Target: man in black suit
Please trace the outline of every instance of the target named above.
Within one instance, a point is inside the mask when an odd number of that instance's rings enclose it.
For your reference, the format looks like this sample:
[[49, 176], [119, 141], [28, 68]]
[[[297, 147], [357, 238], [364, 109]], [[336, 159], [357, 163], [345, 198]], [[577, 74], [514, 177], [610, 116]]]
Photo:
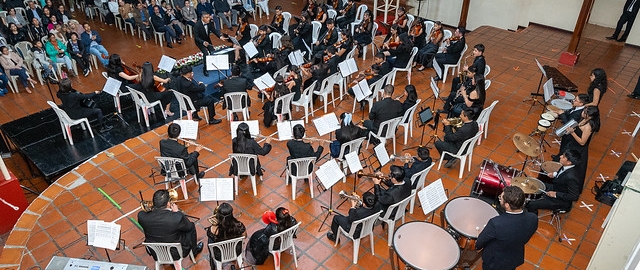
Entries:
[[337, 51], [338, 50], [334, 47], [336, 46], [331, 46], [326, 49], [326, 54], [329, 59], [326, 61], [329, 74], [334, 74], [339, 71], [338, 66], [338, 65], [340, 61], [340, 57], [336, 55]]
[[[232, 76], [225, 80], [222, 88], [221, 95], [228, 93], [237, 92], [242, 92], [247, 93], [247, 89], [248, 90], [252, 88], [251, 84], [248, 82], [246, 78], [241, 77], [241, 71], [239, 66], [236, 65], [232, 67]], [[247, 97], [247, 100], [242, 100], [242, 105], [249, 107], [251, 106], [251, 99]], [[223, 103], [223, 109], [227, 109], [227, 106], [231, 104], [230, 98]], [[237, 117], [234, 113], [234, 119], [237, 119]]]
[[[484, 55], [485, 46], [482, 44], [476, 44], [473, 49], [472, 54], [474, 57], [473, 63], [468, 67], [465, 62], [462, 70], [463, 74], [466, 74], [466, 77], [470, 80], [472, 76], [467, 74], [468, 73], [471, 67], [474, 74], [480, 74], [484, 76], [485, 71], [486, 67], [486, 61]], [[455, 94], [460, 87], [461, 89], [462, 83], [459, 76], [455, 76], [452, 81], [452, 86], [450, 96]], [[466, 62], [466, 56], [465, 59]]]
[[[625, 42], [628, 36], [631, 31], [632, 26], [640, 8], [640, 3], [636, 0], [627, 0], [624, 6], [623, 11], [619, 19], [615, 30], [612, 36], [606, 37], [607, 39], [612, 40], [616, 40], [619, 42]], [[622, 26], [626, 23], [626, 28], [623, 35], [618, 39], [618, 36], [622, 30]]]
[[524, 263], [524, 258], [525, 246], [537, 229], [538, 225], [538, 219], [535, 214], [523, 211], [523, 207], [525, 200], [525, 195], [521, 188], [516, 186], [505, 187], [499, 198], [500, 205], [507, 211], [496, 217], [491, 218], [478, 237], [475, 248], [478, 250], [483, 249], [482, 254], [482, 270], [497, 270], [514, 269]]
[[[372, 215], [378, 212], [379, 210], [376, 206], [376, 199], [375, 195], [370, 192], [365, 192], [362, 197], [362, 205], [358, 207], [356, 200], [351, 200], [351, 207], [349, 211], [348, 216], [338, 215], [334, 215], [331, 225], [331, 229], [326, 235], [328, 239], [334, 242], [336, 241], [336, 236], [339, 227], [342, 227], [345, 231], [349, 232], [351, 228], [353, 222], [364, 218]], [[359, 237], [360, 233], [361, 227], [357, 227], [354, 233], [354, 237]]]
[[[435, 56], [436, 61], [442, 70], [444, 71], [444, 64], [456, 64], [460, 58], [465, 46], [465, 36], [466, 30], [463, 26], [459, 26], [454, 33], [452, 38], [442, 41], [448, 45], [442, 53], [437, 53]], [[437, 77], [436, 80], [441, 80], [442, 78]], [[458, 41], [450, 41], [453, 39]]]
[[172, 44], [172, 40], [176, 40], [180, 45], [182, 38], [183, 32], [181, 28], [176, 24], [171, 24], [169, 17], [165, 15], [160, 12], [161, 8], [157, 6], [153, 7], [154, 12], [151, 16], [151, 22], [156, 32], [165, 32], [165, 38], [167, 42], [167, 47], [173, 48]]
[[[323, 150], [323, 146], [318, 146], [317, 150], [314, 150], [311, 144], [303, 141], [302, 139], [305, 133], [305, 129], [301, 124], [296, 124], [293, 128], [292, 132], [293, 134], [294, 140], [290, 140], [287, 142], [287, 146], [290, 155], [286, 160], [293, 159], [312, 157], [319, 159], [322, 154]], [[296, 167], [289, 168], [294, 175], [297, 171]]]
[[563, 125], [572, 119], [579, 123], [582, 117], [582, 112], [586, 104], [590, 103], [592, 98], [587, 94], [579, 94], [572, 102], [573, 108], [569, 110], [565, 111], [561, 110], [557, 110], [554, 112], [558, 113], [558, 118]]
[[32, 22], [34, 17], [35, 18], [40, 22], [42, 22], [42, 19], [44, 16], [43, 10], [36, 6], [36, 1], [32, 1], [28, 3], [28, 8], [26, 9], [27, 19], [28, 22]]
[[182, 158], [184, 161], [187, 168], [189, 174], [195, 175], [198, 179], [203, 178], [206, 172], [199, 172], [198, 159], [199, 155], [199, 151], [202, 150], [202, 146], [198, 145], [194, 151], [188, 154], [187, 147], [181, 144], [177, 140], [178, 136], [180, 135], [181, 129], [180, 125], [173, 123], [169, 125], [167, 132], [168, 132], [168, 139], [164, 139], [160, 141], [160, 152], [162, 157]]
[[193, 71], [191, 66], [187, 65], [181, 68], [181, 75], [177, 80], [176, 87], [179, 92], [189, 96], [194, 104], [196, 111], [193, 113], [192, 118], [197, 121], [201, 120], [198, 114], [200, 108], [206, 106], [208, 110], [209, 124], [218, 124], [223, 120], [215, 119], [215, 100], [213, 96], [205, 96], [204, 94], [206, 86], [201, 82], [196, 82], [193, 78]]
[[457, 153], [462, 146], [463, 143], [477, 134], [479, 130], [478, 124], [473, 120], [474, 114], [473, 109], [468, 108], [468, 109], [463, 110], [460, 116], [463, 126], [454, 131], [448, 119], [444, 119], [442, 122], [445, 126], [445, 134], [443, 140], [437, 140], [434, 144], [441, 156], [441, 158], [448, 161], [445, 165], [445, 168], [450, 168], [459, 160], [448, 155], [442, 157], [442, 153], [445, 151], [452, 153]]
[[347, 0], [347, 4], [344, 8], [344, 9], [338, 11], [340, 15], [340, 17], [336, 19], [336, 24], [342, 29], [346, 29], [350, 24], [351, 23], [355, 21], [356, 16], [357, 8], [354, 2], [354, 0]]
[[332, 46], [337, 42], [338, 38], [338, 32], [333, 19], [329, 18], [325, 22], [327, 29], [321, 36], [320, 34], [321, 40], [320, 38], [316, 41], [314, 49], [313, 55], [315, 55], [319, 52], [324, 52], [328, 47]]
[[383, 93], [383, 99], [377, 102], [375, 102], [370, 111], [369, 116], [369, 120], [365, 120], [363, 124], [365, 128], [372, 132], [377, 133], [379, 127], [382, 122], [395, 118], [400, 117], [403, 115], [401, 102], [392, 98], [394, 90], [394, 85], [389, 84], [384, 86]]
[[[432, 163], [432, 159], [430, 156], [429, 149], [424, 146], [420, 146], [417, 150], [417, 155], [419, 160], [407, 153], [405, 156], [404, 166], [403, 167], [405, 175], [404, 181], [411, 181], [411, 177], [417, 173], [422, 171], [429, 167]], [[412, 189], [415, 189], [417, 186], [417, 178], [416, 181], [412, 183]]]
[[559, 161], [563, 166], [557, 171], [559, 172], [551, 173], [547, 176], [554, 179], [552, 184], [546, 184], [546, 190], [547, 190], [541, 199], [529, 202], [527, 208], [529, 211], [537, 214], [538, 209], [562, 209], [569, 210], [572, 206], [572, 202], [578, 200], [582, 187], [578, 177], [578, 173], [575, 168], [575, 164], [581, 163], [581, 158], [580, 153], [576, 150], [571, 149], [564, 152], [560, 157]]
[[[138, 221], [143, 229], [145, 236], [144, 242], [153, 243], [180, 243], [182, 247], [182, 258], [187, 257], [192, 252], [196, 257], [203, 249], [203, 242], [197, 242], [197, 237], [195, 224], [187, 219], [187, 217], [180, 211], [175, 203], [170, 202], [169, 191], [162, 189], [155, 192], [153, 196], [153, 209], [149, 212], [142, 211], [138, 213]], [[181, 259], [176, 249], [172, 249], [171, 252], [173, 260]], [[147, 249], [147, 253], [156, 259], [156, 253], [150, 249]]]
[[201, 12], [200, 20], [195, 23], [193, 31], [194, 31], [194, 41], [196, 46], [200, 49], [204, 56], [203, 74], [206, 76], [210, 75], [207, 70], [207, 60], [206, 56], [209, 55], [215, 51], [210, 38], [210, 34], [213, 34], [220, 38], [220, 33], [214, 26], [210, 24], [211, 20], [211, 15], [205, 12]]
[[[385, 178], [382, 172], [376, 172], [376, 177], [372, 178], [374, 185], [374, 191], [377, 201], [377, 206], [381, 210], [383, 210], [383, 216], [390, 205], [397, 203], [411, 195], [411, 183], [408, 181], [404, 181], [405, 176], [403, 168], [395, 165], [391, 165], [389, 174], [390, 182], [386, 182], [385, 185], [389, 186], [386, 190], [381, 187], [380, 184], [383, 178]], [[393, 216], [395, 213], [391, 213]]]

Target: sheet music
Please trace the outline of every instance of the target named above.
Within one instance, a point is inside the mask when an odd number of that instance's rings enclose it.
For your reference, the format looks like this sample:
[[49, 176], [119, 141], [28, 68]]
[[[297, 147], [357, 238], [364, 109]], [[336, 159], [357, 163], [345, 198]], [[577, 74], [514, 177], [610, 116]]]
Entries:
[[274, 87], [276, 82], [275, 81], [271, 76], [269, 73], [266, 73], [264, 74], [258, 78], [254, 79], [254, 83], [260, 90], [264, 90], [271, 87]]
[[543, 67], [540, 63], [537, 58], [534, 58], [537, 65], [541, 71], [544, 77], [547, 78], [548, 78], [546, 72]]
[[358, 71], [358, 68], [356, 63], [354, 59], [353, 58], [349, 58], [344, 61], [339, 63], [338, 66], [342, 76], [344, 78]]
[[115, 223], [100, 221], [102, 220], [87, 220], [88, 241], [88, 245], [91, 245], [95, 247], [104, 248], [108, 249], [115, 250], [118, 244], [120, 235], [121, 225]]
[[349, 169], [351, 173], [355, 173], [363, 169], [361, 162], [359, 158], [357, 150], [352, 152], [344, 156], [347, 163]]
[[322, 136], [329, 133], [334, 131], [340, 128], [340, 125], [335, 114], [336, 113], [331, 112], [333, 113], [326, 114], [323, 116], [312, 120], [320, 136]]
[[375, 153], [381, 165], [382, 166], [386, 165], [390, 160], [390, 158], [386, 149], [384, 143], [381, 143], [375, 147], [374, 148]]
[[356, 96], [356, 99], [358, 102], [361, 101], [372, 94], [372, 92], [368, 84], [366, 79], [363, 79], [356, 85], [352, 87], [353, 91]]
[[424, 213], [426, 215], [439, 207], [447, 201], [448, 199], [443, 186], [442, 180], [438, 179], [432, 183], [422, 189], [418, 192], [418, 196]]
[[437, 62], [434, 56], [433, 61], [433, 65], [432, 65], [438, 76], [438, 77], [442, 78], [442, 70], [440, 66]]
[[296, 50], [288, 55], [288, 57], [292, 66], [300, 66], [304, 64], [304, 59], [302, 54], [300, 50]]
[[106, 82], [104, 86], [103, 87], [102, 91], [107, 93], [113, 96], [115, 96], [117, 95], [120, 88], [122, 82], [113, 78], [109, 77], [108, 77]]
[[230, 36], [228, 37], [234, 45], [241, 46], [237, 39], [234, 37]]
[[178, 137], [178, 138], [189, 139], [193, 139], [193, 140], [197, 139], [198, 135], [198, 123], [197, 121], [189, 120], [174, 120], [174, 123], [178, 124], [181, 127], [181, 131]]
[[256, 47], [253, 43], [254, 42], [247, 42], [243, 47], [245, 51], [249, 58], [253, 58], [254, 56], [258, 54], [258, 51]]
[[543, 89], [544, 97], [545, 102], [548, 102], [552, 97], [554, 95], [555, 91], [552, 78], [548, 79], [543, 85]]
[[331, 187], [341, 179], [345, 176], [343, 172], [340, 168], [335, 159], [332, 159], [320, 166], [316, 171], [316, 175], [322, 184], [326, 188], [324, 189], [328, 189]]
[[240, 123], [246, 123], [249, 127], [250, 134], [255, 137], [256, 136], [260, 133], [259, 126], [259, 121], [257, 120], [250, 120], [248, 121], [230, 121], [230, 127], [232, 139], [236, 137], [237, 135], [237, 128]]
[[232, 47], [228, 47], [230, 48], [223, 49], [219, 51], [213, 53], [213, 55], [218, 55], [227, 54], [229, 52], [234, 51], [234, 48]]
[[234, 197], [234, 183], [233, 178], [204, 178], [200, 180], [201, 187], [200, 196], [200, 201], [233, 201]]
[[[298, 124], [301, 124], [304, 128], [304, 120], [295, 120], [291, 121], [277, 122], [278, 136], [279, 140], [281, 141], [294, 139], [293, 134], [293, 127]], [[306, 138], [306, 133], [305, 136]]]
[[224, 55], [208, 55], [204, 57], [206, 57], [207, 69], [208, 71], [221, 70], [226, 70], [230, 69], [229, 60], [228, 56], [226, 54]]
[[168, 72], [171, 72], [177, 61], [174, 59], [165, 55], [162, 55], [161, 59], [158, 65], [158, 69], [164, 70]]

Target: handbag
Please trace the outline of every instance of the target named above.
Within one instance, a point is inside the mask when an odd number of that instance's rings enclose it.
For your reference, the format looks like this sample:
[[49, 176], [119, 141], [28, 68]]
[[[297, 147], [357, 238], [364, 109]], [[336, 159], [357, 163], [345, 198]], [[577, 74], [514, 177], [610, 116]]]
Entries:
[[[593, 188], [592, 187], [592, 192], [595, 196], [596, 200], [607, 205], [612, 206], [615, 202], [617, 200], [618, 196], [622, 191], [623, 187], [620, 182], [616, 178], [616, 180], [607, 181], [601, 182], [603, 181], [596, 182]], [[603, 183], [598, 187], [598, 182]]]

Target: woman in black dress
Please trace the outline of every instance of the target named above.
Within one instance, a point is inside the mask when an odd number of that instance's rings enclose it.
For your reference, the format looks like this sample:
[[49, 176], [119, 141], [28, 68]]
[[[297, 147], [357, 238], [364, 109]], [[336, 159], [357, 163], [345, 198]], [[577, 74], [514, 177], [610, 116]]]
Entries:
[[607, 76], [605, 72], [602, 68], [597, 68], [591, 71], [590, 78], [591, 82], [587, 90], [587, 94], [591, 97], [592, 102], [584, 105], [587, 106], [598, 106], [603, 96], [607, 89]]
[[560, 155], [568, 150], [573, 149], [581, 153], [581, 162], [574, 164], [578, 173], [578, 177], [581, 183], [581, 187], [583, 186], [587, 168], [588, 158], [588, 148], [593, 134], [599, 131], [600, 125], [600, 118], [598, 106], [586, 106], [582, 112], [582, 117], [577, 127], [578, 128], [570, 128], [567, 130], [567, 134], [562, 137], [560, 148], [560, 151], [555, 160], [559, 160]]
[[[272, 147], [269, 143], [271, 139], [269, 136], [266, 140], [264, 146], [260, 146], [251, 136], [250, 132], [249, 127], [246, 123], [240, 123], [236, 131], [237, 136], [232, 140], [232, 149], [233, 153], [261, 155], [265, 156], [270, 152]], [[249, 165], [251, 174], [256, 175], [263, 176], [262, 169], [258, 158], [257, 164], [250, 163]], [[237, 175], [238, 171], [237, 163], [233, 160], [230, 170], [229, 175]]]
[[[237, 238], [242, 236], [246, 236], [246, 229], [245, 225], [233, 216], [233, 207], [227, 203], [222, 203], [214, 210], [214, 214], [211, 218], [212, 226], [206, 228], [206, 233], [208, 237], [208, 243], [210, 244]], [[215, 269], [214, 265], [215, 265], [213, 258], [214, 256], [217, 261], [221, 260], [221, 251], [218, 249], [214, 249], [214, 255], [209, 254], [209, 260], [211, 265], [211, 269]], [[236, 245], [236, 255], [240, 255], [242, 252], [242, 245]]]
[[62, 102], [62, 109], [68, 114], [71, 119], [89, 118], [96, 116], [100, 133], [106, 132], [114, 128], [104, 123], [102, 109], [94, 107], [93, 108], [86, 105], [84, 105], [89, 103], [84, 100], [90, 100], [97, 97], [102, 91], [96, 91], [89, 94], [83, 94], [72, 88], [72, 81], [68, 78], [66, 78], [59, 81], [59, 89], [57, 96]]

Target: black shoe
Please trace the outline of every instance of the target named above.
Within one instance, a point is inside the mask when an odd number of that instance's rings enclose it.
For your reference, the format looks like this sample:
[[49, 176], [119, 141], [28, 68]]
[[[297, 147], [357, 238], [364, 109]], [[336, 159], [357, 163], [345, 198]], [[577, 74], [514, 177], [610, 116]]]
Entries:
[[627, 94], [627, 97], [635, 99], [640, 99], [640, 95], [629, 94], [628, 96]]
[[198, 112], [194, 112], [192, 115], [192, 120], [196, 121], [200, 121], [203, 119], [196, 113]]
[[438, 76], [436, 76], [432, 78], [434, 78], [434, 81], [439, 81], [443, 79]]
[[203, 72], [203, 74], [206, 78], [207, 76], [208, 78], [209, 74], [208, 70], [204, 69]]
[[112, 127], [114, 126], [106, 125], [108, 124], [104, 124], [100, 127], [99, 132], [100, 133], [104, 133], [109, 131], [114, 128]]
[[626, 38], [620, 38], [616, 40], [619, 42], [626, 42]]
[[605, 38], [608, 40], [617, 40], [617, 37], [612, 35], [613, 36], [609, 36]]
[[195, 257], [200, 253], [203, 251], [204, 247], [204, 246], [203, 242], [198, 242], [198, 243], [194, 251], [194, 257]]
[[443, 166], [446, 168], [450, 168], [455, 165], [458, 159], [457, 158], [453, 158], [449, 160], [448, 160], [446, 164]]
[[171, 43], [167, 43], [167, 47], [169, 48], [173, 48], [172, 44]]
[[236, 113], [233, 113], [233, 121], [238, 121], [239, 119]]
[[205, 175], [205, 172], [203, 171], [204, 172], [200, 172], [196, 175], [198, 179], [202, 179]]
[[222, 122], [222, 120], [220, 119], [211, 118], [213, 119], [209, 121], [208, 124], [211, 125], [218, 124]]
[[182, 43], [182, 39], [178, 38], [177, 41], [178, 44], [181, 44]]
[[89, 69], [85, 69], [83, 72], [83, 74], [85, 77], [89, 75], [90, 74], [90, 70]]
[[327, 232], [326, 235], [326, 237], [330, 240], [334, 242], [336, 241], [336, 239], [335, 235], [331, 232]]

